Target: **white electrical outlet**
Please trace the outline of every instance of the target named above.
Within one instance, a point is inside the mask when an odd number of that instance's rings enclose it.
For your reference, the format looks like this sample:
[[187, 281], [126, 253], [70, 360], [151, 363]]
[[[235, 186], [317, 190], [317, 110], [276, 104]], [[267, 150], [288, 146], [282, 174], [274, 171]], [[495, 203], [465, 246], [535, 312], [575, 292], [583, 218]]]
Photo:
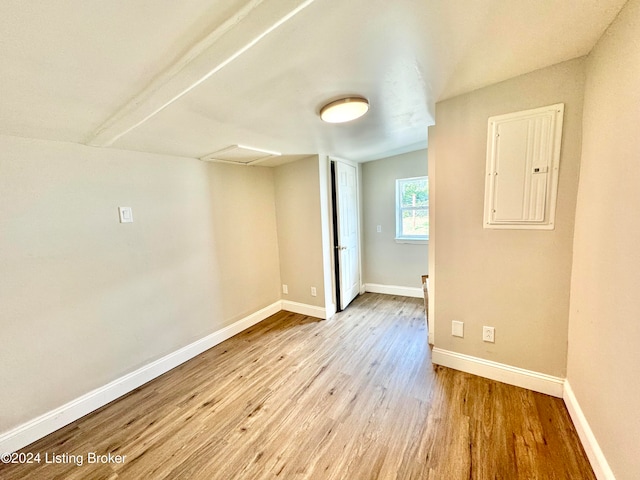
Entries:
[[376, 230], [377, 228], [377, 233], [381, 233], [382, 232], [382, 228], [381, 225], [377, 225]]
[[311, 287], [311, 295], [315, 297], [316, 295], [317, 297], [317, 292], [316, 287]]
[[288, 294], [288, 285], [284, 284], [282, 286], [282, 290], [284, 294]]
[[460, 321], [454, 321], [456, 320], [452, 321], [452, 336], [463, 337], [464, 335], [464, 323]]
[[495, 343], [495, 328], [490, 326], [483, 326], [483, 341], [486, 342]]

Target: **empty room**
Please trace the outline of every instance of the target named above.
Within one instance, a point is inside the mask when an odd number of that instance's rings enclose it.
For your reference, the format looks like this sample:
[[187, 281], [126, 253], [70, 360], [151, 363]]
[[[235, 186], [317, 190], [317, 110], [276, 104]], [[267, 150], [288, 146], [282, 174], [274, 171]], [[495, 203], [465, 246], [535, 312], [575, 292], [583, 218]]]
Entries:
[[640, 0], [398, 0], [354, 0], [6, 1], [0, 8], [0, 479], [430, 479], [561, 479], [634, 480], [640, 478], [640, 320]]

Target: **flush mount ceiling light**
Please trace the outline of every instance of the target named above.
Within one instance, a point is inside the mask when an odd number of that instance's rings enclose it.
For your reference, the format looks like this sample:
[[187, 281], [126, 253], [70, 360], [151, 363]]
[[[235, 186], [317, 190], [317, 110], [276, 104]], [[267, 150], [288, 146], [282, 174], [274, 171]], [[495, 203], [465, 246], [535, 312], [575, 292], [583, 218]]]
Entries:
[[320, 111], [320, 116], [323, 121], [330, 123], [342, 123], [354, 120], [364, 115], [369, 110], [369, 104], [368, 100], [362, 97], [347, 97], [332, 102], [324, 106]]

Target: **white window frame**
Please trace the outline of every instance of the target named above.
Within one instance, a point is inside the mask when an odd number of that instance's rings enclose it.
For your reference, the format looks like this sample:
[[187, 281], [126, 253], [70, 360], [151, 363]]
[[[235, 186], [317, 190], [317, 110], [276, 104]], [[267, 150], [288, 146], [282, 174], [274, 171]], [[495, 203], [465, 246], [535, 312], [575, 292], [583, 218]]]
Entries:
[[429, 215], [429, 206], [425, 207], [401, 207], [401, 200], [402, 184], [418, 180], [424, 180], [428, 182], [428, 176], [419, 176], [417, 177], [413, 177], [396, 179], [396, 192], [395, 199], [396, 221], [396, 235], [395, 239], [397, 243], [408, 243], [423, 244], [428, 242], [429, 238], [429, 233], [426, 235], [404, 235], [402, 231], [403, 224], [402, 221], [402, 211], [421, 210], [426, 209]]

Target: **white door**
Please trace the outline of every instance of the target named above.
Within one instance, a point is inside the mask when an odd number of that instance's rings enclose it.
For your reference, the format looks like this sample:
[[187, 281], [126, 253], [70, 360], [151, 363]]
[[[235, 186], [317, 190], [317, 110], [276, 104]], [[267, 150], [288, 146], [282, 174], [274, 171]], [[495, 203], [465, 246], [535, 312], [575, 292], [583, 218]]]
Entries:
[[336, 195], [337, 207], [338, 243], [336, 250], [338, 261], [340, 289], [340, 308], [344, 309], [358, 295], [360, 287], [359, 260], [358, 221], [357, 196], [357, 172], [354, 166], [336, 160]]

